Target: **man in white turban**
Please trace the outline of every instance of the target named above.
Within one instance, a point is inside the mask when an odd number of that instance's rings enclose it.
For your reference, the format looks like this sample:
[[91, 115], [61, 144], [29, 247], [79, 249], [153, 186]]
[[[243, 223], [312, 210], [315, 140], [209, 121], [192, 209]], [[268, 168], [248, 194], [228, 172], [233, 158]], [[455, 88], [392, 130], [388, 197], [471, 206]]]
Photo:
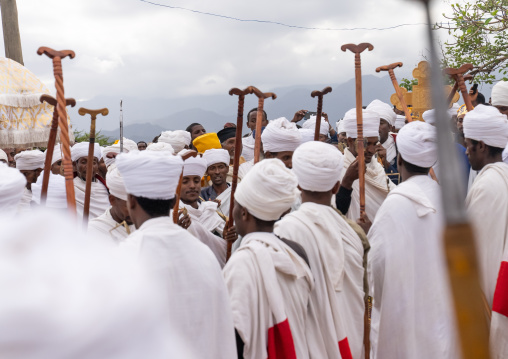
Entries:
[[287, 168], [291, 169], [292, 165], [291, 159], [294, 151], [301, 144], [301, 135], [295, 123], [289, 122], [286, 118], [282, 117], [271, 121], [270, 121], [261, 135], [262, 144], [265, 158], [276, 158], [284, 162]]
[[190, 145], [191, 141], [191, 135], [189, 132], [182, 130], [177, 130], [173, 131], [163, 131], [158, 139], [158, 143], [161, 142], [166, 143], [171, 145], [175, 153], [178, 153], [184, 149], [188, 149]]
[[298, 185], [302, 192], [302, 203], [298, 210], [288, 214], [275, 224], [274, 233], [280, 237], [295, 241], [304, 248], [309, 258], [309, 263], [316, 283], [311, 294], [306, 331], [309, 348], [310, 358], [361, 358], [363, 349], [365, 301], [364, 277], [365, 273], [364, 263], [365, 249], [368, 245], [365, 234], [355, 223], [354, 227], [363, 237], [363, 241], [342, 215], [330, 205], [333, 195], [338, 191], [340, 184], [339, 179], [343, 165], [343, 156], [337, 148], [331, 145], [313, 141], [301, 145], [294, 153], [292, 170], [298, 180]]
[[[507, 270], [508, 266], [504, 260], [508, 255], [508, 222], [504, 219], [508, 218], [508, 165], [502, 161], [502, 152], [508, 141], [508, 117], [493, 106], [478, 105], [475, 109], [466, 114], [463, 123], [466, 149], [472, 169], [479, 172], [468, 193], [466, 200], [467, 209], [475, 230], [477, 245], [482, 287], [488, 304], [493, 311], [493, 316], [504, 315], [504, 342], [491, 340], [491, 350], [495, 357], [508, 357], [508, 343], [506, 337], [508, 311], [501, 311], [492, 304], [496, 302], [497, 291], [495, 292], [496, 285], [503, 272]], [[499, 331], [501, 327], [491, 327], [491, 333]], [[501, 296], [506, 303], [506, 292], [500, 292]]]
[[4, 217], [6, 216], [11, 217], [15, 214], [26, 188], [27, 181], [25, 176], [17, 169], [10, 167], [3, 163], [0, 163], [0, 217]]
[[227, 182], [227, 176], [229, 172], [229, 163], [230, 155], [228, 151], [224, 149], [209, 149], [203, 154], [203, 158], [207, 163], [206, 175], [209, 176], [212, 183], [211, 185], [201, 190], [201, 197], [206, 201], [214, 201], [218, 202], [218, 210], [226, 216], [229, 216], [230, 201], [231, 193], [231, 184]]
[[367, 110], [377, 113], [380, 117], [379, 136], [380, 145], [379, 149], [383, 148], [385, 151], [378, 151], [378, 155], [382, 159], [384, 168], [386, 173], [397, 173], [396, 161], [397, 153], [393, 132], [394, 127], [397, 115], [393, 110], [393, 107], [379, 100], [374, 100], [367, 106]]
[[[54, 146], [52, 158], [51, 161], [51, 173], [56, 175], [60, 175], [61, 173], [61, 169], [63, 153], [62, 152], [61, 144], [58, 144]], [[46, 157], [48, 152], [47, 149], [44, 153]]]
[[[363, 110], [363, 124], [365, 159], [366, 166], [365, 177], [366, 214], [369, 219], [373, 220], [379, 208], [389, 192], [396, 187], [390, 179], [386, 176], [384, 168], [378, 161], [375, 155], [378, 149], [380, 118], [378, 114], [367, 110]], [[351, 191], [351, 202], [347, 213], [342, 212], [350, 219], [357, 220], [360, 216], [359, 189], [357, 151], [357, 131], [356, 108], [347, 111], [343, 120], [348, 140], [348, 146], [344, 151], [344, 165], [340, 179], [341, 181], [341, 187]], [[354, 171], [348, 171], [350, 166], [354, 168]]]
[[237, 338], [238, 357], [250, 359], [278, 357], [285, 358], [308, 358], [310, 349], [307, 345], [306, 331], [309, 297], [314, 281], [307, 263], [305, 252], [298, 244], [277, 237], [272, 233], [274, 224], [285, 212], [289, 211], [298, 194], [296, 177], [278, 159], [265, 159], [255, 165], [238, 186], [235, 196], [234, 219], [243, 240], [238, 250], [234, 252], [223, 271], [230, 298]]
[[26, 150], [15, 155], [16, 167], [26, 178], [26, 187], [23, 193], [23, 196], [18, 207], [18, 212], [21, 213], [30, 210], [30, 204], [32, 197], [31, 185], [36, 182], [44, 167], [45, 156], [44, 153], [38, 150]]
[[[67, 209], [67, 200], [65, 184], [65, 178], [60, 175], [54, 174], [50, 171], [46, 198], [45, 207], [49, 208], [58, 209]], [[41, 204], [42, 183], [43, 181], [44, 171], [42, 171], [36, 182], [37, 183], [32, 184], [32, 201], [39, 205]]]
[[102, 236], [106, 238], [111, 238], [115, 243], [119, 243], [125, 240], [129, 234], [133, 232], [135, 228], [127, 210], [127, 194], [123, 180], [117, 168], [115, 167], [109, 169], [107, 176], [106, 183], [109, 189], [109, 199], [110, 207], [101, 215], [89, 221], [88, 226], [88, 236]]
[[181, 328], [173, 326], [170, 320], [162, 320], [167, 315], [161, 293], [137, 264], [113, 251], [108, 243], [85, 235], [75, 228], [74, 220], [63, 212], [52, 212], [45, 208], [16, 219], [1, 217], [2, 239], [0, 246], [0, 258], [2, 269], [0, 273], [0, 288], [2, 295], [0, 306], [0, 357], [13, 359], [38, 358], [66, 359], [113, 358], [131, 359], [146, 358], [154, 359], [173, 358], [201, 358], [205, 356], [195, 356], [178, 335]]
[[458, 347], [453, 307], [442, 240], [444, 226], [439, 185], [428, 176], [429, 170], [437, 160], [437, 143], [435, 127], [420, 121], [413, 121], [402, 128], [397, 137], [397, 144], [399, 152], [397, 161], [403, 182], [390, 192], [378, 211], [368, 235], [371, 247], [368, 266], [370, 290], [373, 296], [373, 303], [371, 327], [371, 347], [374, 358], [460, 358]]
[[[107, 169], [109, 169], [115, 162], [116, 155], [120, 153], [120, 145], [121, 144], [117, 143], [110, 146], [107, 146], [102, 149], [103, 159]], [[124, 146], [123, 149], [123, 153], [126, 153], [130, 152], [128, 148]]]
[[172, 156], [156, 151], [142, 151], [118, 155], [116, 162], [118, 170], [123, 179], [127, 194], [127, 207], [131, 218], [137, 230], [120, 244], [120, 248], [130, 252], [145, 265], [164, 292], [163, 299], [167, 306], [167, 319], [176, 328], [184, 341], [191, 343], [198, 358], [225, 359], [236, 358], [235, 341], [231, 310], [220, 267], [211, 251], [197, 239], [173, 222], [169, 214], [175, 202], [175, 194], [183, 164], [181, 156]]
[[346, 131], [344, 125], [345, 121], [342, 119], [336, 122], [336, 128], [338, 143], [341, 144], [347, 145], [347, 138]]
[[[328, 122], [322, 117], [321, 119], [320, 128], [319, 141], [323, 142], [327, 142], [328, 138], [328, 134], [330, 130], [330, 126]], [[305, 121], [302, 126], [305, 129], [309, 129], [315, 131], [316, 121], [317, 123], [317, 117], [315, 116], [310, 116], [309, 120]]]
[[[89, 216], [89, 220], [97, 217], [103, 214], [109, 207], [108, 191], [104, 179], [98, 175], [99, 169], [99, 162], [102, 156], [100, 146], [95, 142], [93, 155], [92, 178], [90, 198]], [[74, 184], [77, 214], [82, 219], [85, 200], [87, 166], [88, 160], [89, 142], [81, 142], [75, 144], [71, 149], [71, 158], [73, 162], [73, 166], [74, 170], [77, 175], [74, 179]]]

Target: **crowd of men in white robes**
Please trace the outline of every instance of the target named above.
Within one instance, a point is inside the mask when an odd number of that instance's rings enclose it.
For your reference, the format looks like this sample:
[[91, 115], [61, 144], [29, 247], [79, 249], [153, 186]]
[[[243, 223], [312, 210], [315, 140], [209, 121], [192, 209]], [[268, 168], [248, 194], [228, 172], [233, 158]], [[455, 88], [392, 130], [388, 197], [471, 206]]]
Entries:
[[[407, 122], [389, 105], [377, 99], [363, 109], [366, 211], [361, 217], [356, 108], [346, 112], [334, 130], [326, 116], [321, 120], [319, 141], [314, 141], [315, 116], [298, 126], [306, 111], [297, 111], [292, 120], [281, 118], [270, 120], [263, 112], [261, 133], [255, 133], [256, 108], [247, 114], [247, 126], [251, 131], [238, 146], [234, 123], [212, 133], [195, 123], [182, 130], [164, 131], [149, 144], [124, 138], [122, 151], [119, 143], [104, 148], [94, 143], [90, 203], [87, 219], [84, 210], [90, 143], [83, 142], [72, 145], [76, 215], [68, 210], [60, 144], [53, 149], [46, 202], [41, 201], [43, 171], [46, 154], [38, 149], [0, 149], [0, 190], [0, 269], [0, 289], [4, 295], [0, 303], [0, 358], [284, 358], [461, 358], [460, 345], [443, 245], [444, 217], [439, 179], [447, 169], [439, 165], [434, 110], [425, 112], [422, 121]], [[491, 357], [508, 358], [508, 82], [498, 82], [493, 89], [490, 104], [479, 104], [471, 111], [451, 107], [448, 119], [453, 125], [458, 158], [468, 158], [457, 184], [469, 184], [464, 202], [474, 230], [481, 284], [489, 320]], [[230, 218], [234, 156], [238, 147], [242, 151], [232, 214]], [[261, 160], [254, 165], [254, 143], [261, 136]], [[228, 261], [228, 246], [234, 249]]]

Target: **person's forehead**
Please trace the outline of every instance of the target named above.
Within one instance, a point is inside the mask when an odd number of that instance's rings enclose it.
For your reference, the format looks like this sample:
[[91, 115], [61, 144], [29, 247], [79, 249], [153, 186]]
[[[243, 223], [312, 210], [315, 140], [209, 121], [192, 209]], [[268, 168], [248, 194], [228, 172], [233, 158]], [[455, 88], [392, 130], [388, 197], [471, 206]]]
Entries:
[[383, 124], [390, 124], [388, 121], [382, 118], [380, 118], [380, 123]]
[[199, 180], [200, 182], [201, 178], [200, 176], [183, 176], [184, 181], [185, 179], [188, 180], [192, 181]]

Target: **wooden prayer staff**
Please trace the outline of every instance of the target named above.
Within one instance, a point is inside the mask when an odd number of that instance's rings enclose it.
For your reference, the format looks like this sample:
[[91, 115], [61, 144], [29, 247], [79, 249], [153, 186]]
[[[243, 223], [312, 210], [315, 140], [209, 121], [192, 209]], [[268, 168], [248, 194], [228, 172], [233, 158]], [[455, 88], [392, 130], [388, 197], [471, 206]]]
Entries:
[[316, 119], [315, 132], [314, 137], [314, 141], [318, 141], [319, 139], [320, 132], [320, 128], [322, 112], [322, 108], [323, 96], [327, 94], [328, 93], [332, 92], [332, 88], [331, 87], [327, 87], [322, 90], [323, 91], [317, 91], [319, 90], [312, 91], [311, 96], [313, 98], [317, 96], [318, 97], [318, 101]]
[[357, 146], [359, 169], [360, 219], [365, 215], [365, 165], [364, 142], [363, 132], [362, 93], [361, 62], [360, 54], [367, 49], [372, 52], [374, 46], [369, 43], [362, 43], [358, 45], [350, 44], [342, 45], [341, 50], [345, 52], [349, 50], [355, 54], [355, 71], [356, 93], [356, 103], [357, 125]]
[[85, 189], [85, 196], [83, 214], [83, 224], [86, 229], [88, 222], [92, 181], [93, 165], [94, 152], [96, 125], [95, 127], [97, 114], [100, 114], [106, 117], [110, 111], [106, 108], [95, 110], [88, 109], [84, 108], [80, 108], [78, 111], [79, 115], [84, 116], [87, 114], [91, 114], [91, 123], [89, 137], [89, 148], [87, 160], [86, 184]]
[[410, 122], [413, 120], [408, 108], [397, 80], [394, 73], [394, 69], [398, 67], [403, 67], [403, 62], [398, 62], [376, 68], [376, 72], [388, 71], [391, 80], [395, 90], [397, 96], [404, 112], [407, 121]]
[[[54, 107], [53, 117], [52, 119], [48, 143], [46, 153], [46, 157], [44, 167], [44, 172], [42, 185], [41, 192], [41, 204], [45, 205], [47, 194], [49, 179], [50, 172], [52, 163], [52, 159], [56, 140], [58, 125], [58, 121], [57, 100], [53, 97], [44, 93], [40, 98], [41, 103], [46, 102]], [[66, 99], [66, 106], [74, 107], [76, 103], [75, 99], [71, 98]]]
[[[455, 83], [448, 97], [448, 98], [447, 102], [449, 107], [451, 106], [453, 99], [455, 95], [459, 88], [459, 85], [455, 78], [453, 78], [455, 81]], [[469, 81], [473, 79], [474, 77], [474, 76], [470, 74], [463, 75], [464, 81]]]
[[[242, 147], [242, 129], [243, 121], [244, 101], [245, 95], [252, 93], [251, 89], [247, 88], [243, 90], [236, 88], [232, 88], [229, 92], [230, 96], [237, 95], [238, 97], [238, 107], [237, 118], [235, 150], [233, 168], [233, 172], [231, 188], [230, 203], [229, 218], [226, 224], [226, 228], [228, 229], [232, 227], [234, 221], [233, 217], [234, 201], [234, 196], [236, 189], [238, 181], [238, 172], [241, 153]], [[230, 258], [232, 249], [232, 243], [228, 241], [227, 246], [226, 261]]]
[[468, 71], [473, 69], [473, 64], [463, 64], [459, 69], [451, 68], [445, 68], [444, 73], [450, 76], [455, 79], [456, 83], [462, 94], [463, 99], [467, 109], [467, 111], [472, 111], [473, 107], [469, 95], [464, 79], [464, 74]]
[[255, 127], [256, 134], [254, 152], [254, 163], [259, 162], [261, 143], [261, 136], [263, 113], [264, 99], [271, 97], [273, 99], [277, 98], [276, 94], [268, 92], [266, 93], [261, 92], [260, 90], [253, 86], [249, 86], [246, 90], [250, 93], [254, 93], [258, 98], [258, 105], [256, 123], [256, 129]]
[[74, 192], [73, 172], [70, 147], [69, 132], [69, 127], [67, 122], [66, 103], [63, 82], [63, 74], [61, 60], [69, 55], [71, 59], [75, 57], [75, 53], [70, 50], [57, 51], [47, 47], [40, 47], [36, 53], [40, 55], [45, 54], [53, 60], [53, 68], [54, 72], [57, 101], [58, 120], [60, 129], [60, 140], [63, 154], [62, 163], [64, 170], [65, 183], [66, 187], [67, 205], [70, 212], [76, 215], [75, 190]]
[[460, 177], [461, 168], [457, 157], [453, 141], [450, 141], [451, 129], [447, 114], [448, 105], [442, 86], [442, 74], [435, 44], [429, 5], [430, 0], [420, 0], [425, 7], [426, 15], [427, 30], [429, 41], [431, 64], [432, 103], [436, 111], [436, 123], [438, 146], [438, 155], [440, 166], [446, 169], [441, 180], [441, 190], [443, 207], [446, 223], [444, 236], [446, 256], [458, 327], [462, 355], [463, 359], [484, 358], [489, 358], [487, 325], [484, 325], [485, 321], [484, 308], [476, 258], [475, 246], [472, 229], [468, 222], [464, 206], [463, 195], [460, 181], [455, 180]]
[[[183, 167], [182, 165], [182, 170], [177, 187], [175, 197], [175, 203], [173, 209], [173, 220], [176, 225], [178, 223], [179, 215], [179, 204], [181, 196], [181, 189], [183, 178]], [[199, 154], [195, 151], [193, 151], [189, 150], [181, 156], [183, 161], [191, 157], [195, 157]]]

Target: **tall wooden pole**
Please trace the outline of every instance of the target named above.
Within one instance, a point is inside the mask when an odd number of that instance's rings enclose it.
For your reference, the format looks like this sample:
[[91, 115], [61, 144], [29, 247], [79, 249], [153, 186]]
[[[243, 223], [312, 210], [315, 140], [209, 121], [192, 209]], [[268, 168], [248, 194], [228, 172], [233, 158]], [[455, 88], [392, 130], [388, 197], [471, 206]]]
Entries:
[[6, 57], [24, 65], [21, 44], [18, 20], [18, 16], [16, 0], [0, 0], [3, 34], [4, 39], [5, 57]]

